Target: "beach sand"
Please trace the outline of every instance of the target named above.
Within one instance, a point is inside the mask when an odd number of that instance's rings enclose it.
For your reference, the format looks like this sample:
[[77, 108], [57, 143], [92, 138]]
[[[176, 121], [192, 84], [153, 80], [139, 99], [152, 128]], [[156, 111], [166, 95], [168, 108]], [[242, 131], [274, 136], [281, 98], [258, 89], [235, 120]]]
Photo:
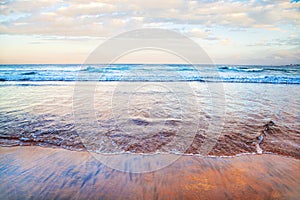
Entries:
[[81, 152], [33, 146], [26, 147], [0, 147], [0, 175], [1, 179], [0, 190], [0, 199], [100, 199], [300, 199], [300, 160], [289, 157], [268, 154], [258, 155], [247, 155], [232, 157], [200, 157], [195, 155], [191, 156], [186, 155], [181, 157], [175, 162], [161, 170], [145, 173], [127, 173], [108, 168], [95, 159], [87, 152]]

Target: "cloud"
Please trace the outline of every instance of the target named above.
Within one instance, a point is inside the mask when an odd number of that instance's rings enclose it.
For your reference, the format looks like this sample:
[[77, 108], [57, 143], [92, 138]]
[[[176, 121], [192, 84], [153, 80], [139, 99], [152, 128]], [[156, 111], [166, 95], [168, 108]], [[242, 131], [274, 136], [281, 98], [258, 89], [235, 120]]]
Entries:
[[188, 35], [192, 37], [205, 38], [207, 38], [209, 35], [209, 31], [206, 31], [202, 29], [196, 28], [192, 28], [192, 29], [188, 31]]
[[[77, 36], [108, 36], [122, 31], [149, 26], [160, 28], [171, 28], [163, 26], [170, 23], [173, 27], [178, 26], [193, 25], [195, 30], [200, 26], [222, 26], [230, 28], [252, 28], [278, 30], [282, 24], [290, 24], [299, 27], [299, 13], [300, 3], [292, 3], [285, 1], [251, 1], [247, 2], [243, 1], [182, 1], [162, 1], [158, 0], [152, 1], [115, 1], [117, 0], [88, 2], [79, 0], [71, 1], [52, 1], [7, 1], [2, 3], [0, 8], [1, 18], [1, 22], [0, 29], [1, 33], [20, 34], [64, 35]], [[199, 35], [199, 37], [203, 37], [202, 33], [190, 30], [193, 35]]]
[[[40, 43], [48, 43], [55, 40], [60, 41], [73, 41], [96, 40], [110, 37], [122, 32], [138, 28], [164, 28], [178, 31], [196, 40], [216, 54], [239, 55], [242, 50], [243, 56], [247, 54], [253, 56], [256, 52], [256, 58], [267, 48], [274, 48], [278, 50], [284, 47], [286, 52], [299, 47], [300, 11], [300, 2], [295, 0], [290, 1], [282, 0], [273, 1], [269, 0], [252, 0], [248, 1], [240, 0], [219, 1], [213, 0], [196, 1], [172, 0], [156, 0], [150, 1], [130, 0], [98, 0], [91, 2], [84, 0], [51, 0], [22, 1], [10, 0], [0, 2], [0, 35], [22, 35], [39, 37], [39, 43], [33, 42], [36, 46]], [[290, 58], [299, 50], [284, 54]], [[273, 54], [269, 53], [269, 57], [265, 56], [266, 60], [274, 58]]]
[[266, 40], [262, 40], [258, 42], [253, 44], [249, 44], [248, 46], [272, 46], [270, 47], [279, 46], [289, 46], [300, 47], [300, 40], [298, 35], [296, 34], [292, 34], [285, 38], [273, 38]]

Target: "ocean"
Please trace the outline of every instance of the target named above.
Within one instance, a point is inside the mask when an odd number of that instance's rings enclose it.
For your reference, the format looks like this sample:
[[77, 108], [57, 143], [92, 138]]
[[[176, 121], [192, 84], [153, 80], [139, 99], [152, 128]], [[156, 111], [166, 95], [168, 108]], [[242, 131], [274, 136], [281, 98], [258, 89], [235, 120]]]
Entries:
[[182, 154], [190, 154], [202, 156], [235, 156], [243, 154], [259, 154], [264, 153], [275, 154], [300, 158], [300, 66], [217, 65], [159, 64], [120, 64], [104, 65], [86, 64], [82, 65], [68, 64], [30, 64], [26, 65], [0, 65], [0, 146], [37, 146], [61, 148], [78, 151], [90, 151], [95, 153], [112, 154], [155, 154], [159, 153]]
[[[214, 82], [258, 83], [285, 84], [300, 84], [300, 66], [289, 65], [287, 66], [258, 66], [220, 65], [213, 66], [209, 65], [170, 64], [125, 64], [97, 65], [93, 64], [89, 65], [67, 64], [36, 64], [32, 65], [0, 65], [0, 80], [3, 81], [85, 81], [154, 81], [162, 82], [175, 81], [191, 81]], [[82, 76], [77, 76], [79, 72]]]

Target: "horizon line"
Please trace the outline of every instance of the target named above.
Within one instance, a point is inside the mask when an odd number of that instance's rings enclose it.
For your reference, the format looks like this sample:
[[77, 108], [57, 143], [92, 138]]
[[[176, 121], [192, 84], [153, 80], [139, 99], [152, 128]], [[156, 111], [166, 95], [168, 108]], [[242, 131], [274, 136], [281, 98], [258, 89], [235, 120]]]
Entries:
[[174, 63], [0, 63], [0, 65], [146, 65], [144, 64], [149, 65], [233, 65], [252, 66], [300, 66], [300, 63], [281, 64], [239, 64], [234, 64], [216, 63]]

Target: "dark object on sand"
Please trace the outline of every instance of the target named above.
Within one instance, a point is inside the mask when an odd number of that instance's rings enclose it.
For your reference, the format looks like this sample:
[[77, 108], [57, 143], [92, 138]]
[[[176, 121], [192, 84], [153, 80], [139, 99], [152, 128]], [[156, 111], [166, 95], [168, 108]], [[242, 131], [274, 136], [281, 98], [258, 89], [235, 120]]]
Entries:
[[268, 131], [270, 126], [276, 125], [275, 124], [272, 120], [270, 121], [266, 124], [264, 126], [264, 131]]
[[267, 131], [271, 128], [269, 127], [275, 125], [275, 124], [272, 120], [270, 121], [266, 124], [264, 125], [264, 129], [261, 133], [256, 139], [257, 139], [256, 148], [258, 154], [262, 154], [262, 150], [259, 145], [263, 142], [265, 135], [266, 137]]

